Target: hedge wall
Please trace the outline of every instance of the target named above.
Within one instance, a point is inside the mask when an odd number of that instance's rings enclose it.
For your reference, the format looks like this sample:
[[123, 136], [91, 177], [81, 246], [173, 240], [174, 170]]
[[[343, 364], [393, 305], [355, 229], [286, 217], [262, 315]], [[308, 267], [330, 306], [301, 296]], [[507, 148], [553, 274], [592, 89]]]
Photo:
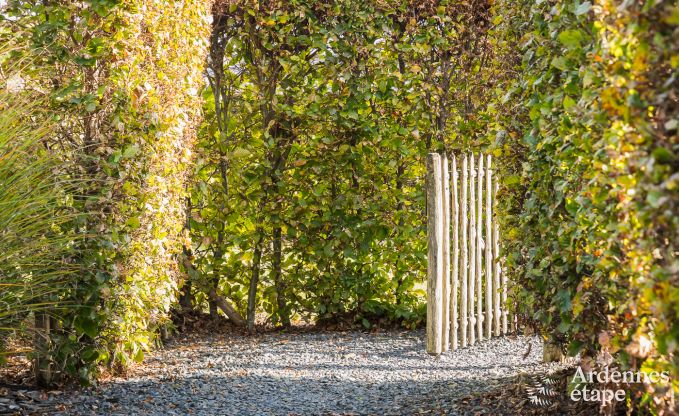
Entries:
[[86, 237], [73, 251], [72, 261], [81, 265], [83, 272], [58, 294], [59, 300], [81, 305], [54, 310], [61, 329], [52, 333], [51, 360], [56, 369], [79, 375], [86, 382], [98, 363], [125, 364], [131, 359], [139, 360], [155, 340], [157, 328], [164, 323], [169, 307], [177, 292], [178, 270], [175, 256], [182, 245], [184, 220], [183, 203], [186, 174], [191, 163], [195, 129], [201, 106], [199, 94], [209, 34], [209, 2], [199, 1], [170, 2], [147, 0], [92, 0], [77, 2], [10, 1], [3, 16], [12, 16], [2, 22], [17, 29], [8, 35], [22, 37], [27, 46], [21, 53], [32, 62], [22, 73], [27, 85], [49, 97], [56, 132], [51, 142], [72, 176], [86, 180], [75, 201], [82, 214], [74, 225]]
[[[513, 196], [505, 207], [509, 214], [505, 226], [509, 269], [518, 283], [515, 295], [522, 311], [542, 325], [544, 335], [573, 353], [580, 352], [591, 358], [601, 350], [612, 354], [623, 368], [670, 371], [676, 391], [679, 362], [676, 355], [679, 323], [679, 263], [677, 259], [679, 138], [678, 131], [679, 7], [674, 2], [549, 2], [506, 2], [500, 6], [506, 21], [508, 39], [519, 47], [523, 55], [512, 89], [498, 100], [519, 104], [503, 122], [506, 131], [519, 134], [501, 135], [495, 146], [512, 149], [504, 167], [510, 171], [505, 191]], [[659, 404], [668, 391], [668, 386], [649, 386]], [[641, 391], [632, 402], [646, 401], [652, 397]]]

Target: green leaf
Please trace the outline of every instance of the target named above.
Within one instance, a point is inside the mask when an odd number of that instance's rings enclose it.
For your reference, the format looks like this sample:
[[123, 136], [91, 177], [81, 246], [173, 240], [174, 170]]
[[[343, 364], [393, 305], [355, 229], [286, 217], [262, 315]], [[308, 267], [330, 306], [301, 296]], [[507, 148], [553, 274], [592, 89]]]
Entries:
[[76, 329], [85, 334], [91, 338], [95, 338], [98, 333], [98, 325], [95, 321], [88, 317], [79, 316], [76, 320]]
[[583, 32], [577, 29], [573, 30], [566, 30], [562, 32], [558, 35], [558, 40], [565, 46], [570, 49], [574, 49], [579, 48], [583, 39]]
[[591, 2], [587, 1], [579, 5], [575, 10], [575, 15], [578, 16], [585, 14], [589, 12], [592, 6]]
[[240, 147], [238, 147], [232, 152], [232, 156], [236, 159], [243, 159], [247, 157], [251, 154], [247, 149]]
[[578, 340], [572, 340], [568, 346], [568, 355], [572, 357], [572, 356], [576, 356], [581, 350], [583, 346], [582, 342]]
[[675, 159], [674, 155], [666, 148], [662, 147], [658, 147], [652, 151], [652, 155], [655, 160], [659, 163], [664, 164], [670, 163]]
[[568, 61], [565, 57], [556, 57], [552, 59], [551, 64], [554, 67], [562, 71], [564, 71], [567, 69], [567, 65]]
[[576, 201], [570, 198], [566, 198], [566, 209], [569, 214], [573, 216], [576, 216], [579, 208], [580, 206]]
[[661, 191], [656, 189], [652, 189], [647, 195], [646, 200], [652, 208], [656, 208], [660, 207], [667, 199], [667, 196]]
[[144, 357], [144, 352], [141, 348], [137, 348], [137, 350], [133, 356], [132, 358], [134, 362], [140, 363], [143, 361]]
[[558, 325], [557, 330], [560, 332], [564, 334], [568, 332], [571, 326], [569, 323], [563, 321]]
[[132, 158], [138, 154], [140, 149], [137, 145], [128, 145], [124, 150], [122, 154], [122, 158], [124, 159], [128, 159]]
[[521, 182], [521, 180], [520, 176], [516, 175], [510, 175], [505, 178], [504, 179], [503, 181], [505, 185], [509, 186], [517, 184]]
[[93, 363], [97, 361], [99, 357], [99, 352], [96, 348], [92, 347], [86, 347], [81, 353], [81, 357], [85, 363]]
[[140, 221], [138, 217], [131, 217], [126, 221], [126, 225], [133, 229], [136, 229], [140, 227]]

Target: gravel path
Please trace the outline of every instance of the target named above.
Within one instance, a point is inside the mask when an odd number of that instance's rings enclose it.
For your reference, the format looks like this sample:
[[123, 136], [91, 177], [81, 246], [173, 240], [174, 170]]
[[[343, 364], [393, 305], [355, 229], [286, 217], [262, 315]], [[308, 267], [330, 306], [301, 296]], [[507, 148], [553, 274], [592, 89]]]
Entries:
[[[550, 366], [540, 363], [542, 344], [536, 337], [499, 338], [437, 357], [425, 353], [424, 333], [419, 331], [372, 334], [355, 332], [335, 333], [268, 334], [255, 337], [243, 337], [234, 335], [178, 340], [155, 352], [125, 378], [119, 378], [108, 381], [99, 387], [61, 398], [68, 408], [63, 414], [76, 415], [401, 415], [433, 411], [458, 414], [456, 399], [496, 387], [522, 372], [546, 371]], [[529, 356], [524, 359], [528, 344], [532, 344]]]

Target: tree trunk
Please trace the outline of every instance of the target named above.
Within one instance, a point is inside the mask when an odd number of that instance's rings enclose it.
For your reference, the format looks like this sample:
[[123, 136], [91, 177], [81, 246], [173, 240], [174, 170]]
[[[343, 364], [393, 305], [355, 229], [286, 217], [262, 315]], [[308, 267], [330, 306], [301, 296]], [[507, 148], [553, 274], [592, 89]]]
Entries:
[[208, 295], [212, 303], [213, 303], [226, 314], [229, 319], [237, 326], [245, 326], [245, 321], [242, 317], [223, 297], [219, 296], [214, 288], [209, 291]]
[[[216, 264], [222, 259], [223, 255], [223, 251], [222, 249], [224, 241], [224, 235], [223, 231], [219, 231], [215, 248], [213, 252], [214, 258], [214, 264]], [[209, 309], [210, 315], [213, 320], [218, 320], [218, 306], [216, 302], [211, 298], [209, 300]], [[219, 282], [220, 278], [217, 272], [213, 278], [212, 277], [210, 291], [217, 291], [219, 286]]]
[[[193, 296], [191, 293], [193, 286], [190, 276], [184, 283], [180, 291], [179, 298], [179, 304], [184, 312], [189, 311], [193, 309]], [[186, 251], [186, 246], [183, 250]]]
[[281, 262], [282, 256], [282, 236], [281, 227], [279, 226], [274, 228], [273, 233], [273, 254], [272, 275], [277, 297], [278, 314], [280, 318], [281, 322], [284, 327], [290, 327], [290, 315], [288, 310], [285, 292], [286, 286], [282, 278]]
[[[399, 160], [396, 173], [396, 185], [398, 201], [396, 207], [396, 213], [395, 215], [399, 217], [398, 222], [398, 233], [403, 229], [405, 212], [402, 195], [403, 185], [403, 178], [405, 171], [405, 164], [402, 156], [399, 156]], [[400, 269], [401, 251], [397, 250], [395, 265], [395, 274], [397, 277], [397, 284], [394, 293], [396, 304], [400, 306], [401, 302], [402, 286], [404, 282], [404, 279]], [[406, 75], [405, 61], [401, 52], [397, 52], [397, 57], [399, 72], [402, 76]], [[402, 22], [395, 22], [399, 30], [398, 33], [399, 38], [406, 31], [406, 25]], [[398, 238], [398, 234], [394, 237]]]
[[[398, 223], [398, 230], [403, 230], [405, 212], [404, 211], [404, 203], [402, 202], [403, 176], [406, 169], [401, 157], [400, 160], [397, 168], [396, 177], [396, 182], [397, 196], [399, 200], [396, 206], [396, 215], [399, 216]], [[400, 306], [401, 302], [402, 286], [404, 282], [404, 279], [400, 269], [400, 250], [398, 250], [396, 255], [395, 266], [395, 274], [397, 277], [397, 284], [394, 293], [396, 304]], [[398, 238], [397, 234], [395, 237]]]
[[[187, 277], [180, 291], [180, 297], [179, 302], [181, 307], [184, 311], [193, 310], [192, 282], [192, 278], [189, 272], [189, 267], [193, 268], [191, 261], [191, 249], [183, 245], [182, 248], [183, 262], [186, 268]], [[191, 216], [192, 206], [190, 197], [186, 196], [186, 207], [185, 228], [190, 234], [191, 230]]]
[[[209, 297], [208, 301], [210, 318], [215, 321], [219, 319], [218, 310], [218, 305], [212, 297]], [[216, 292], [218, 288], [219, 278], [215, 276], [210, 282], [210, 289], [209, 287], [210, 292]], [[215, 255], [215, 259], [217, 258]]]
[[52, 365], [47, 358], [49, 347], [49, 341], [52, 319], [45, 312], [35, 312], [35, 324], [34, 347], [35, 352], [34, 367], [34, 371], [37, 385], [45, 387], [48, 386], [53, 382]]
[[261, 247], [263, 230], [259, 229], [258, 231], [259, 235], [254, 252], [251, 279], [249, 287], [247, 313], [247, 324], [248, 332], [252, 333], [254, 330], [254, 326], [256, 307], [256, 301], [257, 291], [260, 274], [260, 268], [262, 253]]
[[[219, 319], [218, 310], [217, 304], [211, 299], [210, 298], [208, 302], [209, 306], [209, 310], [210, 318], [214, 321], [215, 321]], [[214, 286], [209, 290], [213, 291], [215, 290]]]

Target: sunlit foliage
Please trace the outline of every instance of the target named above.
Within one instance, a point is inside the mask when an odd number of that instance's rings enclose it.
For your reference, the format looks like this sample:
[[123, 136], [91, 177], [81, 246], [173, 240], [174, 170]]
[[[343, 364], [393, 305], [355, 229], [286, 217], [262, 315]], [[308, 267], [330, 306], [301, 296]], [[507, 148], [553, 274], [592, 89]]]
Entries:
[[164, 324], [180, 278], [175, 256], [181, 248], [184, 219], [183, 200], [186, 174], [191, 163], [195, 126], [200, 109], [199, 91], [209, 32], [209, 2], [119, 1], [76, 1], [39, 2], [9, 1], [2, 15], [3, 36], [25, 46], [14, 54], [14, 59], [30, 58], [31, 64], [21, 70], [26, 86], [42, 96], [51, 114], [51, 135], [46, 140], [57, 150], [63, 167], [73, 177], [87, 180], [77, 193], [75, 204], [82, 214], [73, 225], [85, 238], [81, 239], [72, 259], [84, 271], [71, 281], [70, 299], [78, 307], [63, 309], [58, 317], [62, 329], [53, 335], [54, 350], [51, 359], [62, 369], [87, 381], [97, 362], [126, 364], [130, 359], [141, 360], [144, 350], [151, 347], [158, 327]]
[[[507, 211], [516, 215], [504, 217], [509, 270], [518, 283], [515, 292], [520, 309], [543, 326], [544, 336], [576, 353], [592, 357], [602, 349], [614, 355], [623, 367], [671, 371], [675, 390], [679, 368], [676, 352], [679, 335], [679, 261], [677, 257], [678, 151], [679, 43], [679, 9], [674, 2], [507, 2], [502, 8], [510, 36], [523, 54], [514, 85], [501, 100], [521, 106], [505, 121], [506, 131], [517, 133], [502, 136], [495, 145], [512, 148], [504, 154], [518, 156], [513, 162], [513, 174], [507, 176]], [[657, 400], [667, 393], [667, 386], [654, 386]], [[633, 396], [633, 403], [646, 402], [648, 398]]]

